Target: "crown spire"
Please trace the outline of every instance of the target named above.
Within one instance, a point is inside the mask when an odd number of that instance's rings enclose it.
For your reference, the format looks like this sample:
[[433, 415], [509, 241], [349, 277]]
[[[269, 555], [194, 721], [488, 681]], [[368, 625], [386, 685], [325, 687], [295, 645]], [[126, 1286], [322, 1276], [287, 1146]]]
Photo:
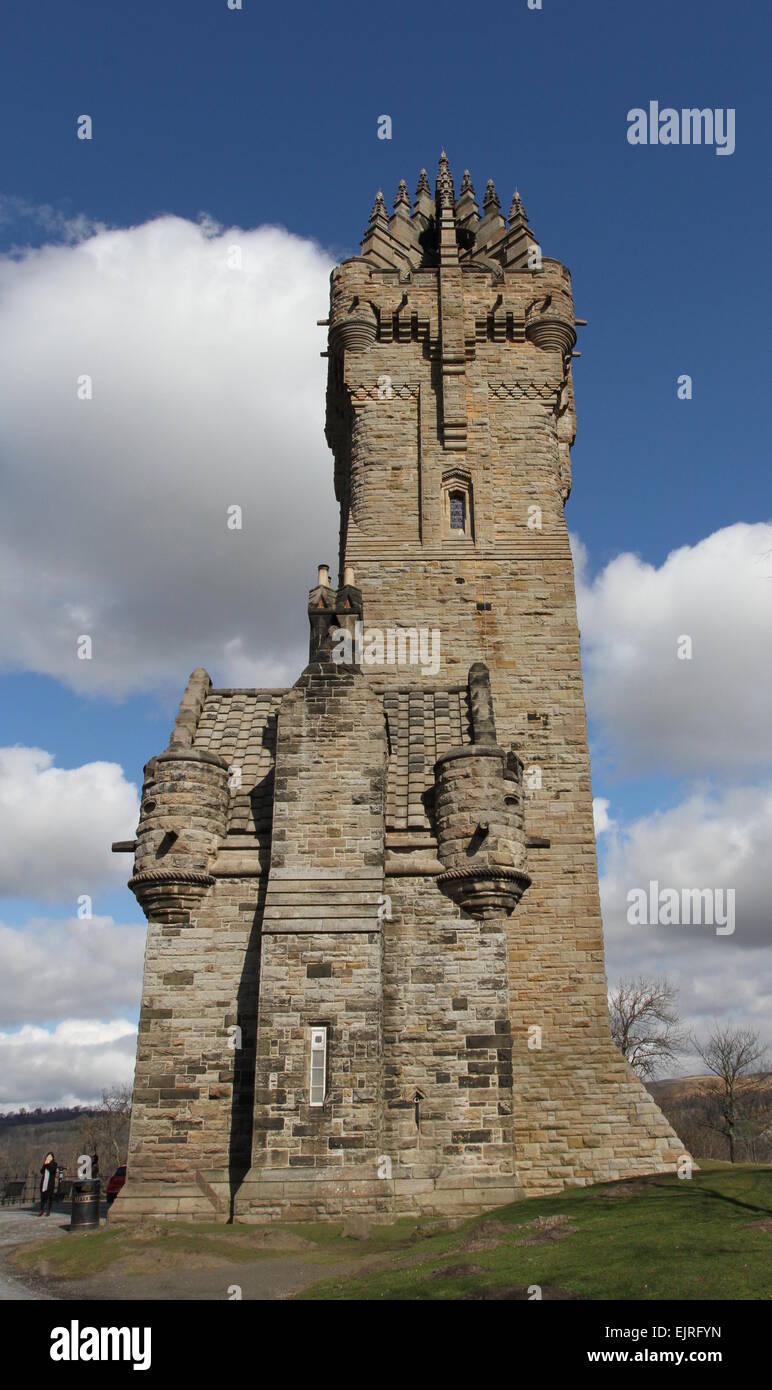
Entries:
[[452, 176], [447, 156], [443, 148], [439, 162], [435, 197], [438, 209], [454, 206], [455, 200]]
[[532, 268], [536, 263], [532, 254], [534, 248], [540, 252], [538, 241], [531, 227], [518, 188], [514, 190], [506, 219], [493, 179], [488, 180], [479, 206], [470, 170], [464, 169], [456, 199], [452, 171], [446, 150], [442, 149], [439, 157], [435, 186], [432, 190], [426, 168], [421, 168], [412, 204], [405, 179], [400, 178], [390, 213], [381, 189], [376, 194], [362, 244], [362, 254], [379, 265], [397, 269], [403, 277], [420, 266], [448, 268], [460, 263], [465, 267], [486, 265], [498, 274], [499, 267], [518, 269]]

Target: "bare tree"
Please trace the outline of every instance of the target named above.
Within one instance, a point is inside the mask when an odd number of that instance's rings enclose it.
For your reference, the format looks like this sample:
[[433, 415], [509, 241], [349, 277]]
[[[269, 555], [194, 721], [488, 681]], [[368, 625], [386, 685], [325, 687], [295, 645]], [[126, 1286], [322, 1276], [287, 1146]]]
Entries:
[[666, 1063], [672, 1063], [685, 1048], [688, 1037], [680, 1030], [677, 1007], [678, 990], [665, 979], [648, 980], [641, 976], [637, 980], [621, 979], [608, 998], [612, 1038], [635, 1070], [644, 1079], [652, 1078]]
[[98, 1151], [102, 1162], [106, 1161], [114, 1167], [125, 1160], [132, 1095], [131, 1086], [121, 1085], [102, 1091], [101, 1104], [95, 1113], [87, 1118], [83, 1132], [83, 1141], [89, 1152]]
[[750, 1075], [752, 1067], [762, 1072], [766, 1063], [766, 1050], [757, 1032], [750, 1029], [723, 1027], [715, 1023], [706, 1043], [693, 1036], [690, 1041], [710, 1072], [718, 1078], [720, 1086], [705, 1085], [701, 1091], [707, 1102], [705, 1124], [727, 1140], [730, 1162], [735, 1162], [738, 1139], [744, 1141], [746, 1147], [753, 1149], [768, 1120], [768, 1109], [759, 1103], [757, 1081]]

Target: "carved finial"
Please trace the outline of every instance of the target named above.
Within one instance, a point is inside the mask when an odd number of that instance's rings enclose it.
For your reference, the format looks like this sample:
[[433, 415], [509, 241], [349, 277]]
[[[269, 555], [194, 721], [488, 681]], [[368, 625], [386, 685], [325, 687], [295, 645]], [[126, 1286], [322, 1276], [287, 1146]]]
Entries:
[[389, 222], [387, 210], [381, 189], [380, 189], [376, 195], [364, 235], [365, 242], [376, 232], [384, 232], [388, 234]]
[[430, 220], [435, 214], [435, 207], [431, 192], [426, 169], [421, 168], [413, 206], [412, 222], [419, 232], [426, 229]]
[[500, 214], [500, 203], [495, 188], [493, 179], [489, 179], [487, 183], [483, 206], [485, 216], [496, 214]]
[[400, 180], [395, 200], [394, 209], [395, 214], [400, 214], [409, 217], [411, 211], [410, 200], [407, 188], [406, 180]]
[[439, 207], [453, 206], [455, 200], [452, 176], [447, 156], [444, 149], [440, 156], [436, 186], [436, 201]]
[[479, 221], [479, 211], [474, 188], [472, 184], [469, 169], [464, 171], [460, 195], [456, 207], [456, 215], [459, 222], [468, 233], [476, 231]]
[[382, 191], [378, 189], [370, 215], [369, 225], [372, 227], [379, 223], [388, 225], [388, 218], [386, 206]]
[[510, 226], [519, 218], [522, 222], [527, 223], [528, 219], [520, 197], [519, 191], [515, 189], [509, 211], [509, 219]]

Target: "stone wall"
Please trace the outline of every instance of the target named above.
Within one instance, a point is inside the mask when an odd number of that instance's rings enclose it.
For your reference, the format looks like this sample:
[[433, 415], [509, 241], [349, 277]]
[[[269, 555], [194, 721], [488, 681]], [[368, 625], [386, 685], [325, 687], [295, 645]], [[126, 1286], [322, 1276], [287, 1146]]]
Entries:
[[[491, 275], [416, 269], [409, 277], [387, 265], [388, 249], [381, 238], [381, 255], [354, 258], [332, 273], [331, 332], [354, 294], [375, 308], [379, 331], [332, 367], [327, 436], [342, 466], [337, 468], [343, 561], [355, 567], [367, 625], [386, 627], [396, 623], [439, 630], [442, 650], [437, 686], [463, 679], [478, 659], [489, 666], [499, 745], [516, 750], [525, 767], [525, 831], [539, 845], [527, 853], [532, 882], [512, 916], [497, 923], [508, 944], [516, 1174], [526, 1193], [671, 1166], [682, 1148], [650, 1097], [610, 1042], [588, 751], [573, 568], [563, 507], [570, 488], [569, 450], [575, 427], [570, 353], [574, 315], [570, 276], [559, 263], [544, 258], [541, 270], [505, 269]], [[403, 916], [388, 929], [399, 938], [417, 914], [426, 942], [438, 931], [467, 933], [469, 918], [449, 922], [433, 877], [405, 876], [427, 851], [418, 834], [401, 836], [399, 895]], [[442, 425], [449, 382], [441, 348], [449, 315], [465, 350], [453, 368], [453, 412], [461, 389], [467, 424], [465, 447], [450, 446]], [[443, 535], [443, 485], [455, 475], [470, 488], [472, 524], [466, 536]], [[414, 518], [394, 506], [405, 468], [416, 468], [420, 503], [420, 540], [415, 537]], [[409, 975], [392, 980], [385, 970], [384, 993], [398, 1002], [398, 1017], [408, 1017], [407, 997], [417, 1009]], [[438, 996], [434, 1043], [446, 1029], [456, 1064], [464, 1053], [452, 1047], [459, 1019]], [[411, 673], [403, 667], [387, 666], [371, 674], [382, 689], [404, 685]], [[440, 1104], [441, 1086], [427, 1061], [425, 1110]], [[347, 492], [344, 474], [349, 456], [355, 486]], [[453, 1161], [452, 1145], [444, 1144], [441, 1162]]]
[[111, 1210], [111, 1221], [150, 1214], [228, 1217], [233, 1192], [249, 1166], [251, 1152], [257, 987], [260, 963], [260, 910], [254, 879], [219, 878], [203, 897], [179, 893], [173, 905], [150, 904], [126, 1184]]
[[[506, 224], [491, 184], [481, 220], [469, 177], [457, 203], [444, 155], [433, 202], [423, 174], [412, 215], [403, 189], [391, 221], [377, 197], [361, 254], [331, 274], [327, 428], [341, 513], [341, 588], [334, 594], [322, 574], [310, 597], [312, 660], [278, 707], [272, 834], [256, 811], [253, 849], [246, 815], [226, 833], [225, 759], [204, 749], [198, 724], [221, 720], [223, 748], [230, 715], [207, 705], [209, 680], [201, 670], [190, 679], [167, 753], [149, 763], [132, 885], [150, 918], [127, 1183], [114, 1216], [164, 1211], [254, 1221], [368, 1213], [382, 1220], [402, 1212], [465, 1212], [579, 1183], [673, 1168], [681, 1144], [610, 1039], [574, 576], [565, 516], [575, 424], [571, 353], [576, 339], [570, 274], [557, 260], [528, 261], [535, 242], [517, 194]], [[350, 624], [363, 612], [365, 627], [438, 629], [442, 656], [436, 674], [405, 664], [357, 669], [334, 665], [323, 637], [332, 619]], [[519, 880], [505, 908], [502, 883], [465, 912], [440, 876], [483, 861]], [[462, 725], [470, 667], [489, 669], [493, 713], [475, 737]], [[385, 792], [395, 718], [406, 699], [398, 789], [408, 798], [387, 830]], [[312, 1026], [328, 1029], [328, 1074], [324, 1106], [309, 1104], [309, 1045]], [[465, 530], [450, 531], [448, 497], [454, 488], [466, 499]], [[256, 726], [239, 744], [245, 766], [258, 767]], [[462, 751], [448, 754], [452, 704]], [[426, 780], [442, 751], [435, 801]], [[227, 1040], [234, 1023], [243, 1030], [235, 1055]], [[260, 793], [265, 803], [270, 778], [262, 757]]]
[[[382, 703], [358, 671], [333, 663], [326, 649], [313, 661], [279, 707], [271, 865], [263, 924], [263, 944], [258, 1007], [257, 1067], [252, 1167], [238, 1194], [236, 1210], [241, 1219], [267, 1219], [281, 1211], [314, 1215], [321, 1202], [314, 1183], [341, 1188], [363, 1171], [371, 1184], [376, 1179], [383, 1105], [381, 922], [379, 912], [383, 891], [385, 802], [387, 746]], [[324, 1105], [311, 1105], [309, 1091], [311, 1029], [326, 1028], [328, 1065]]]

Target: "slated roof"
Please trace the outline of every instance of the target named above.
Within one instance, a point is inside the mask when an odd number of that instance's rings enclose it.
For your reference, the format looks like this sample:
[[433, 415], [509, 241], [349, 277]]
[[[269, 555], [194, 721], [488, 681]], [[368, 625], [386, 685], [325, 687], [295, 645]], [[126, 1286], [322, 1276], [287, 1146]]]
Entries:
[[213, 689], [207, 694], [193, 741], [194, 748], [216, 753], [241, 770], [241, 787], [231, 791], [228, 825], [228, 834], [262, 834], [271, 832], [273, 799], [273, 782], [276, 736], [276, 715], [285, 690]]
[[[468, 689], [465, 685], [442, 689], [416, 686], [380, 690], [386, 717], [389, 742], [386, 825], [388, 829], [431, 829], [422, 797], [434, 784], [433, 763], [448, 748], [472, 742]], [[209, 689], [194, 737], [193, 747], [221, 755], [230, 765], [241, 768], [241, 787], [232, 791], [227, 832], [235, 835], [271, 833], [277, 714], [285, 690]]]
[[388, 728], [390, 753], [388, 767], [386, 824], [388, 829], [431, 829], [422, 797], [434, 786], [434, 762], [448, 748], [472, 742], [468, 689], [465, 685], [445, 689], [413, 687], [382, 692]]

